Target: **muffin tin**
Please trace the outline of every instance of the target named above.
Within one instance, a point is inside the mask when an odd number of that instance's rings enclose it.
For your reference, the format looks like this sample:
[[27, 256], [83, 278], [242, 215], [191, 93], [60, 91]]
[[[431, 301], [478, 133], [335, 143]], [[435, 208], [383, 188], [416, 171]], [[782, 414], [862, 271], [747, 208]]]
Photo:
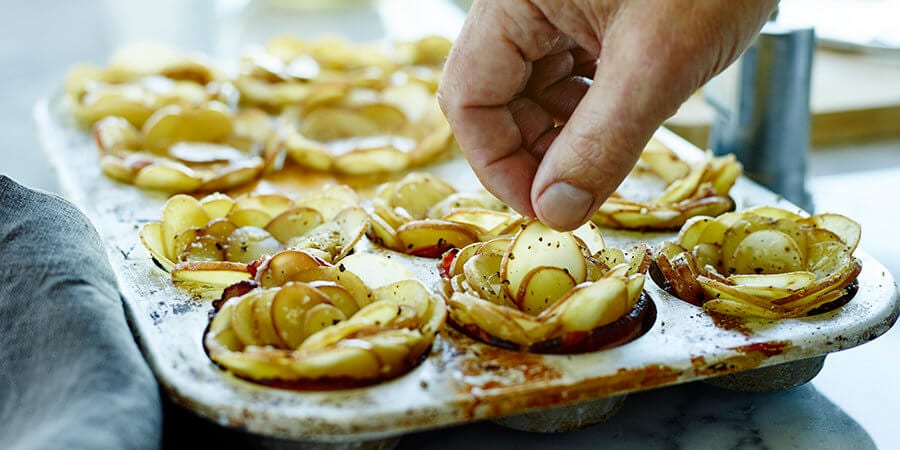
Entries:
[[[137, 228], [144, 222], [156, 220], [166, 196], [110, 181], [101, 174], [90, 135], [76, 127], [66, 113], [59, 94], [40, 103], [35, 111], [42, 143], [56, 170], [63, 191], [88, 214], [103, 236], [124, 297], [128, 316], [145, 356], [166, 394], [174, 401], [219, 424], [256, 434], [266, 446], [284, 447], [299, 442], [322, 448], [390, 448], [403, 433], [485, 419], [518, 429], [547, 432], [571, 430], [610, 418], [627, 399], [628, 393], [697, 380], [732, 389], [751, 391], [781, 390], [804, 383], [817, 374], [826, 354], [863, 344], [888, 331], [900, 313], [895, 282], [883, 266], [860, 249], [855, 253], [862, 262], [858, 294], [845, 307], [812, 317], [774, 321], [715, 317], [662, 291], [648, 276], [644, 289], [656, 305], [657, 315], [646, 334], [630, 343], [602, 351], [577, 355], [539, 355], [505, 350], [479, 343], [446, 326], [425, 361], [405, 376], [370, 387], [335, 391], [299, 392], [269, 388], [240, 380], [216, 368], [205, 355], [200, 341], [211, 308], [210, 299], [174, 288], [168, 274], [157, 268], [139, 242]], [[778, 196], [742, 177], [731, 191], [739, 210], [762, 203], [792, 208]], [[436, 260], [401, 255], [364, 242], [357, 250], [384, 253], [409, 265], [433, 289], [440, 287]], [[478, 187], [477, 180], [460, 157], [427, 168], [464, 191]], [[255, 184], [254, 190], [307, 189], [328, 179], [287, 172]], [[625, 248], [642, 241], [652, 244], [674, 237], [676, 233], [641, 233], [603, 229], [607, 245]], [[663, 128], [655, 137], [689, 160], [702, 157], [702, 152]]]

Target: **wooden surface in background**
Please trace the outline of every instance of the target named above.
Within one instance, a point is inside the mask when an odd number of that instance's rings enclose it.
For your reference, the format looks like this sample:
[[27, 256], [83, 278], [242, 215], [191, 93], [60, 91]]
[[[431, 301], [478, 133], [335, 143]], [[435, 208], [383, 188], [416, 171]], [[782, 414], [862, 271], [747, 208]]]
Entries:
[[[811, 99], [811, 109], [813, 113], [811, 135], [812, 146], [822, 146], [849, 141], [900, 136], [900, 53], [867, 54], [863, 53], [844, 53], [818, 48], [814, 57]], [[667, 124], [669, 128], [701, 148], [706, 147], [713, 111], [698, 93], [691, 97]]]

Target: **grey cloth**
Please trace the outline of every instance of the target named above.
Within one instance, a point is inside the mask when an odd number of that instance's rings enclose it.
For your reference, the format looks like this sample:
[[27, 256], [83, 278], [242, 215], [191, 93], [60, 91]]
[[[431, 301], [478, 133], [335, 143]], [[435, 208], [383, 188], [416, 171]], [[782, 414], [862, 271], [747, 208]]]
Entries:
[[89, 222], [74, 206], [58, 197], [24, 188], [5, 176], [0, 176], [0, 449], [139, 449], [160, 447], [162, 416], [158, 387], [127, 326], [115, 279], [98, 235]]

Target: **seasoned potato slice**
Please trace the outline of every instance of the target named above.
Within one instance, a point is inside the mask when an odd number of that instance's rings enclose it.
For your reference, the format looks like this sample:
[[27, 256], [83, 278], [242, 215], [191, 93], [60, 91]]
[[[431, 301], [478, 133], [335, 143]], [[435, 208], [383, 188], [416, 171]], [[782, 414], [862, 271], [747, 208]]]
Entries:
[[267, 122], [268, 118], [254, 120], [254, 124], [249, 124], [250, 111], [236, 116], [224, 105], [215, 101], [201, 101], [187, 104], [171, 104], [158, 109], [144, 121], [141, 131], [119, 117], [110, 117], [96, 122], [93, 129], [96, 144], [102, 156], [101, 167], [104, 173], [112, 178], [143, 188], [175, 193], [182, 192], [223, 190], [249, 182], [277, 163], [281, 149], [281, 138]]
[[540, 266], [558, 267], [570, 276], [577, 284], [585, 280], [587, 267], [579, 242], [572, 233], [564, 233], [553, 230], [539, 222], [533, 222], [517, 234], [504, 256], [501, 266], [501, 276], [507, 281], [505, 285], [508, 293], [513, 297], [517, 297], [524, 278], [531, 269]]

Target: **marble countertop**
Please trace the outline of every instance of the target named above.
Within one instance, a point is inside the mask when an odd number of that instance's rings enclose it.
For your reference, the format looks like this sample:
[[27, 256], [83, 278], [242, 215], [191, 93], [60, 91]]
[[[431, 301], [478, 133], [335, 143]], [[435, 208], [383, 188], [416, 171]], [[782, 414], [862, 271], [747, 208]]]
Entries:
[[[0, 105], [0, 134], [4, 139], [0, 171], [28, 185], [53, 191], [58, 189], [52, 171], [40, 150], [31, 120], [31, 108], [36, 99], [59, 87], [67, 66], [84, 61], [102, 62], [125, 41], [153, 39], [222, 56], [233, 54], [243, 42], [259, 42], [269, 35], [287, 31], [308, 35], [326, 32], [349, 34], [356, 39], [375, 39], [385, 34], [434, 32], [453, 35], [463, 14], [443, 1], [382, 0], [373, 2], [345, 0], [357, 6], [350, 18], [366, 27], [335, 27], [349, 17], [334, 11], [319, 12], [313, 22], [308, 11], [280, 6], [290, 2], [231, 0], [160, 1], [112, 0], [5, 2], [0, 22], [0, 62], [6, 68], [0, 74], [5, 99]], [[843, 449], [900, 448], [895, 422], [900, 412], [900, 357], [900, 333], [897, 326], [882, 337], [863, 346], [828, 356], [822, 371], [811, 383], [785, 392], [758, 394], [732, 392], [697, 383], [630, 395], [621, 411], [607, 422], [580, 431], [557, 434], [537, 434], [515, 431], [487, 422], [410, 435], [400, 441], [400, 449], [483, 448], [626, 448]], [[819, 211], [843, 212], [863, 224], [863, 247], [889, 268], [896, 278], [900, 273], [900, 241], [892, 233], [900, 219], [897, 204], [860, 202], [856, 193], [863, 192], [870, 198], [890, 199], [900, 188], [900, 141], [887, 141], [858, 148], [851, 146], [812, 154], [810, 188]]]

